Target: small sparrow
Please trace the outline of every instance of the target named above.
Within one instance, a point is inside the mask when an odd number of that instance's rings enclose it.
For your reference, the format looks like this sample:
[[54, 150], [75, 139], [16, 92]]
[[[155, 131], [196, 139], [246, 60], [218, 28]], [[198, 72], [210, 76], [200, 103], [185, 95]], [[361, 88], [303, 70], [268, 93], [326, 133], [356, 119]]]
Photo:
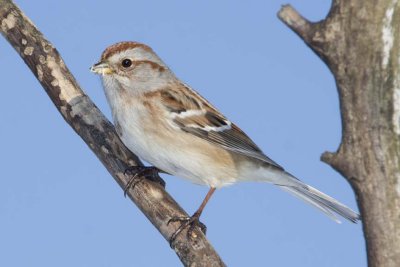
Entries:
[[111, 109], [116, 131], [123, 142], [131, 151], [163, 172], [190, 180], [195, 183], [208, 186], [210, 189], [201, 205], [191, 218], [185, 218], [185, 222], [169, 240], [174, 240], [181, 230], [188, 226], [199, 225], [199, 218], [206, 204], [216, 189], [239, 182], [248, 181], [266, 182], [271, 183], [314, 206], [336, 221], [340, 222], [335, 215], [339, 215], [352, 222], [359, 220], [361, 216], [331, 197], [304, 183], [286, 171], [274, 161], [265, 155], [262, 151], [241, 129], [228, 119], [198, 93], [179, 80], [163, 61], [146, 45], [135, 42], [120, 42], [109, 47], [104, 51], [99, 62], [91, 67], [91, 71], [101, 75], [105, 93]]

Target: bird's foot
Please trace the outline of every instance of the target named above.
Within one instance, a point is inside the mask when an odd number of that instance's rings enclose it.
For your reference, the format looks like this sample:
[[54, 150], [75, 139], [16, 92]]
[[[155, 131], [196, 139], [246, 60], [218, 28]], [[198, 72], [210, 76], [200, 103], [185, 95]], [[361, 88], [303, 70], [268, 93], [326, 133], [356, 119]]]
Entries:
[[206, 225], [199, 221], [200, 213], [195, 212], [197, 213], [194, 214], [190, 217], [174, 217], [169, 220], [167, 224], [179, 221], [183, 223], [180, 226], [170, 238], [169, 241], [171, 248], [173, 244], [173, 243], [178, 235], [186, 228], [188, 227], [187, 234], [187, 238], [190, 239], [196, 235], [192, 234], [196, 227], [199, 227], [201, 231], [205, 234], [207, 229]]
[[158, 176], [159, 173], [163, 171], [153, 166], [148, 167], [146, 166], [131, 166], [125, 170], [124, 174], [130, 176], [130, 178], [126, 185], [124, 189], [124, 194], [125, 198], [128, 192], [130, 188], [134, 188], [137, 184], [145, 178], [146, 178], [154, 182], [158, 183], [163, 187], [165, 188], [165, 181]]

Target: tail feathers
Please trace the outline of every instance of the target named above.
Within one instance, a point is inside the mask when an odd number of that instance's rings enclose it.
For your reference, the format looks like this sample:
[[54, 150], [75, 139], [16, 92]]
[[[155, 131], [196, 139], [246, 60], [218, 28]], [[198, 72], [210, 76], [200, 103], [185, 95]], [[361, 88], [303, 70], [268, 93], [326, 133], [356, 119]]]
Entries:
[[338, 223], [342, 223], [341, 222], [336, 215], [339, 215], [348, 220], [355, 223], [360, 219], [360, 215], [331, 197], [310, 186], [304, 184], [300, 185], [301, 184], [294, 186], [280, 186], [281, 189], [290, 193], [302, 200], [312, 205], [317, 208], [323, 212], [332, 219]]

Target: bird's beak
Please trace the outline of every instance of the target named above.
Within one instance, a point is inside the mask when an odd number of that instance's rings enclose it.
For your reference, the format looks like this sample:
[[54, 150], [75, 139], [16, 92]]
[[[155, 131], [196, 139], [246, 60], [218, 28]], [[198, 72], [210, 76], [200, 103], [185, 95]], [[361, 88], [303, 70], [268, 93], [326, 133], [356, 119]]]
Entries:
[[95, 73], [98, 74], [102, 75], [111, 74], [113, 72], [112, 70], [107, 63], [103, 62], [99, 62], [95, 64], [90, 68], [90, 71]]

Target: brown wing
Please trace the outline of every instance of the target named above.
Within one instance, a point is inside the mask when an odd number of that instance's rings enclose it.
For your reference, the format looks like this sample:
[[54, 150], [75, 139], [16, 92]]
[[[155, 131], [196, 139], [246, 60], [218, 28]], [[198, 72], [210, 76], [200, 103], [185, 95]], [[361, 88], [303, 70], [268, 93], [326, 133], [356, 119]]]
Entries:
[[186, 85], [181, 85], [184, 86], [183, 90], [173, 90], [169, 88], [160, 92], [161, 102], [164, 107], [170, 112], [173, 123], [183, 131], [194, 135], [207, 141], [220, 146], [230, 151], [261, 160], [278, 168], [283, 170], [283, 168], [264, 154], [261, 150], [241, 129], [227, 119], [207, 101], [196, 92], [186, 87]]

